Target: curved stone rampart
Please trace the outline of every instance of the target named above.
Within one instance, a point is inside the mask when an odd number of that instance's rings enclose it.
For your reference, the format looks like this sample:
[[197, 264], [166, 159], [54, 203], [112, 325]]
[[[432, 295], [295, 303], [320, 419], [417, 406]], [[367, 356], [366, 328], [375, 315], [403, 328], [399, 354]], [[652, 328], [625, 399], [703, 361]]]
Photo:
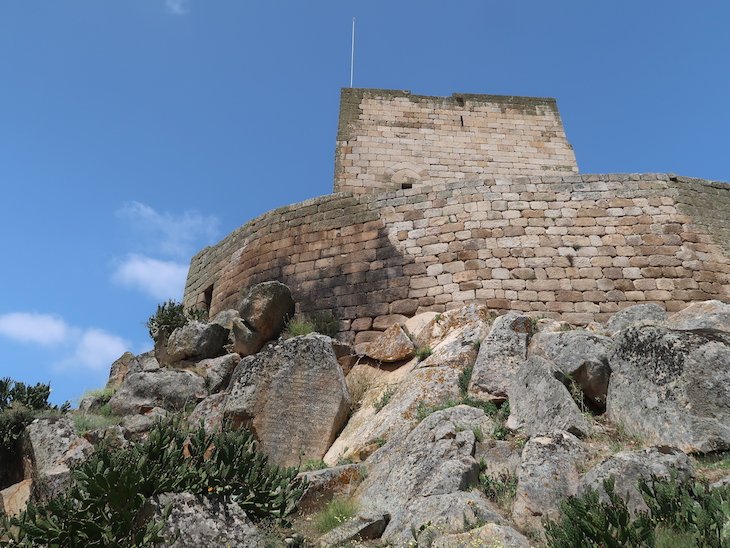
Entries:
[[257, 282], [276, 279], [290, 286], [302, 313], [330, 310], [342, 321], [342, 331], [369, 331], [377, 317], [428, 310], [440, 311], [465, 303], [480, 302], [498, 311], [519, 310], [563, 319], [579, 325], [602, 319], [628, 305], [656, 301], [672, 312], [698, 300], [718, 299], [730, 302], [730, 185], [663, 174], [610, 174], [492, 179], [416, 185], [412, 188], [375, 194], [332, 194], [278, 209], [254, 219], [193, 258], [185, 290], [185, 305], [206, 304], [212, 314], [237, 304], [243, 291]]

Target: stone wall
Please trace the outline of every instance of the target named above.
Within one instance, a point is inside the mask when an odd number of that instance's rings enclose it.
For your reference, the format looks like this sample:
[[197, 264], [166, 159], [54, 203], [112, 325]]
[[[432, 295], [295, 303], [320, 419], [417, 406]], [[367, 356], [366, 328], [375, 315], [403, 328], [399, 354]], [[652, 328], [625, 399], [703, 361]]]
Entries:
[[694, 301], [714, 298], [730, 302], [730, 185], [661, 174], [624, 175], [610, 174], [467, 180], [418, 185], [411, 189], [369, 194], [337, 193], [268, 212], [233, 232], [216, 246], [206, 248], [192, 260], [185, 293], [187, 307], [206, 301], [212, 314], [237, 304], [243, 290], [260, 281], [277, 279], [292, 287], [300, 312], [331, 310], [341, 321], [342, 330], [357, 333], [361, 340], [393, 314], [410, 315], [422, 310], [440, 311], [469, 302], [484, 303], [496, 311], [519, 310], [581, 324], [603, 319], [619, 309], [636, 303], [657, 302], [673, 312]]
[[555, 100], [543, 98], [458, 94], [448, 97], [416, 96], [404, 91], [344, 88], [342, 92], [335, 165], [335, 192], [362, 193], [385, 189], [397, 189], [424, 181], [432, 183], [499, 176], [514, 177], [578, 172], [575, 156], [566, 138]]

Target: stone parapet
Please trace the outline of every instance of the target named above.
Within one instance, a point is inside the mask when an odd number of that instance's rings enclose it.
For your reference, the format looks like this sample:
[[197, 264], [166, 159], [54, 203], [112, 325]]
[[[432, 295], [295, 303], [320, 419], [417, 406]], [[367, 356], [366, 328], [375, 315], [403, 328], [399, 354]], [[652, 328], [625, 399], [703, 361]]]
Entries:
[[656, 302], [674, 312], [697, 300], [719, 299], [730, 303], [730, 185], [663, 174], [570, 175], [436, 181], [406, 189], [367, 194], [338, 193], [283, 207], [256, 218], [192, 259], [185, 292], [185, 305], [206, 304], [212, 313], [235, 306], [246, 288], [261, 281], [278, 280], [290, 286], [301, 312], [331, 311], [341, 320], [342, 331], [359, 331], [381, 316], [443, 310], [473, 302], [482, 303], [497, 311], [518, 310], [581, 324], [604, 319], [621, 308], [638, 303]]

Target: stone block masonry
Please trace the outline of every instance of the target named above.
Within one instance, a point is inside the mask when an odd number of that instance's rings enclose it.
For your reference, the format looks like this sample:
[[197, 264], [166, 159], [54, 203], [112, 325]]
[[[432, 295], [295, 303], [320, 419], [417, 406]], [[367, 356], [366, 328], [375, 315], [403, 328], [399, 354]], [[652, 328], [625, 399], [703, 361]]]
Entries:
[[655, 301], [672, 312], [698, 300], [719, 299], [730, 303], [730, 185], [663, 174], [564, 175], [555, 176], [493, 177], [425, 182], [412, 188], [374, 193], [337, 193], [271, 211], [236, 230], [217, 245], [204, 249], [192, 260], [185, 292], [185, 305], [207, 304], [212, 314], [237, 305], [243, 290], [260, 281], [279, 280], [291, 287], [301, 312], [332, 311], [341, 321], [341, 330], [353, 333], [386, 323], [381, 316], [443, 310], [473, 302], [483, 303], [497, 311], [518, 310], [581, 324], [604, 319], [624, 306]]
[[565, 134], [555, 100], [545, 98], [460, 94], [449, 97], [431, 97], [412, 95], [406, 91], [347, 89], [342, 90], [335, 163], [335, 192], [363, 193], [402, 188], [425, 181], [432, 183], [501, 176], [507, 177], [572, 173], [578, 172], [575, 156]]

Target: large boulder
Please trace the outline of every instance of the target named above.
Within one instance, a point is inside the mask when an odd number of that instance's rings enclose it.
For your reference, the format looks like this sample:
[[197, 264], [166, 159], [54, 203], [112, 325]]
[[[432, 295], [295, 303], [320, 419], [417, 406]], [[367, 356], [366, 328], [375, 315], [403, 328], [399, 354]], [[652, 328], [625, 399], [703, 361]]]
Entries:
[[367, 460], [368, 475], [355, 493], [363, 508], [390, 514], [391, 520], [383, 535], [383, 539], [401, 547], [412, 539], [412, 525], [416, 530], [426, 524], [443, 529], [444, 533], [461, 532], [469, 515], [475, 521], [498, 522], [500, 517], [483, 496], [476, 492], [465, 492], [478, 482], [479, 466], [473, 456], [476, 439], [474, 431], [490, 432], [494, 424], [481, 409], [461, 405], [431, 414], [409, 433], [390, 440]]
[[350, 497], [366, 475], [365, 468], [360, 464], [346, 464], [343, 465], [300, 473], [298, 477], [306, 479], [306, 487], [298, 506], [299, 510], [308, 512], [320, 508], [337, 496]]
[[576, 404], [562, 380], [564, 376], [553, 364], [538, 356], [533, 356], [526, 361], [517, 372], [509, 389], [510, 413], [507, 425], [510, 429], [523, 431], [528, 437], [538, 434], [562, 429], [578, 437], [584, 437], [592, 431], [591, 426]]
[[250, 289], [238, 308], [239, 315], [246, 325], [258, 334], [264, 342], [278, 337], [285, 327], [287, 320], [293, 316], [295, 311], [295, 304], [289, 288], [285, 285], [277, 281], [270, 281], [257, 284]]
[[33, 486], [33, 479], [26, 479], [0, 491], [0, 516], [4, 515], [9, 516], [15, 516], [21, 513], [25, 510], [31, 495]]
[[628, 327], [640, 324], [660, 323], [667, 319], [667, 315], [664, 309], [660, 305], [652, 303], [640, 304], [627, 307], [612, 315], [607, 323], [606, 328], [609, 333], [614, 334]]
[[233, 372], [241, 359], [237, 353], [231, 353], [217, 358], [213, 358], [202, 360], [196, 364], [195, 369], [204, 379], [207, 388], [210, 393], [215, 393], [219, 392], [227, 387], [230, 381]]
[[680, 331], [658, 326], [644, 326], [625, 329], [617, 338], [615, 350], [609, 361], [613, 371], [607, 398], [607, 414], [612, 421], [621, 425], [630, 433], [643, 439], [646, 443], [679, 447], [685, 452], [706, 452], [730, 449], [730, 334], [721, 331], [705, 330]]
[[145, 506], [144, 513], [148, 519], [161, 519], [164, 515], [166, 507], [170, 509], [170, 513], [165, 520], [161, 533], [167, 540], [165, 546], [172, 548], [193, 548], [221, 546], [234, 546], [242, 548], [258, 548], [265, 545], [265, 535], [260, 532], [237, 503], [230, 501], [198, 497], [189, 493], [166, 493], [151, 498]]
[[71, 468], [85, 461], [93, 453], [94, 448], [87, 440], [76, 435], [71, 419], [66, 416], [56, 418], [48, 418], [36, 419], [26, 427], [23, 439], [23, 454], [29, 459], [33, 482], [32, 498], [41, 501], [47, 501], [64, 491], [71, 484]]
[[667, 326], [676, 329], [690, 330], [695, 329], [713, 329], [730, 332], [730, 303], [724, 303], [718, 300], [712, 300], [703, 302], [694, 303], [674, 314], [667, 320]]
[[338, 548], [344, 546], [357, 546], [362, 541], [380, 538], [389, 520], [389, 515], [380, 513], [360, 513], [352, 518], [347, 520], [341, 525], [331, 531], [320, 537], [318, 544], [321, 548]]
[[249, 326], [240, 318], [234, 318], [231, 323], [231, 334], [233, 342], [233, 351], [244, 357], [252, 355], [258, 352], [266, 342], [262, 335]]
[[481, 343], [468, 390], [470, 395], [477, 398], [492, 400], [499, 402], [506, 400], [508, 390], [514, 376], [526, 359], [529, 340], [533, 333], [533, 323], [530, 317], [522, 314], [511, 312], [496, 319], [489, 334]]
[[349, 396], [343, 372], [335, 357], [329, 337], [311, 334], [274, 343], [258, 354], [242, 361], [234, 374], [224, 413], [234, 424], [249, 427], [260, 442], [260, 447], [278, 465], [293, 466], [309, 460], [318, 460], [322, 458], [347, 420], [349, 409]]
[[543, 357], [549, 360], [566, 375], [575, 381], [580, 387], [587, 399], [597, 406], [604, 407], [611, 371], [607, 360], [612, 348], [612, 342], [610, 338], [598, 335], [585, 330], [578, 329], [564, 332], [540, 332], [533, 336], [530, 343], [529, 354]]
[[546, 435], [534, 437], [525, 444], [522, 454], [522, 460], [518, 473], [518, 483], [512, 511], [513, 520], [523, 530], [541, 531], [543, 518], [558, 519], [560, 502], [568, 496], [576, 494], [580, 478], [579, 470], [586, 459], [587, 453], [581, 441], [568, 432], [558, 431]]
[[462, 533], [446, 535], [436, 539], [430, 548], [456, 548], [479, 547], [491, 547], [530, 548], [531, 544], [526, 537], [511, 527], [504, 525], [499, 525], [491, 523], [470, 530]]
[[112, 412], [118, 415], [142, 413], [155, 407], [176, 411], [182, 410], [188, 405], [194, 405], [208, 395], [204, 378], [190, 371], [164, 368], [156, 371], [134, 373], [128, 376], [109, 402]]
[[221, 392], [211, 395], [201, 401], [195, 408], [187, 418], [188, 426], [192, 429], [196, 429], [202, 426], [207, 433], [211, 433], [220, 430], [223, 424], [223, 417], [225, 405], [228, 396], [227, 392]]
[[429, 409], [449, 401], [459, 400], [462, 396], [458, 378], [465, 369], [473, 365], [477, 355], [479, 343], [489, 330], [489, 315], [485, 306], [470, 305], [465, 307], [446, 312], [440, 317], [438, 325], [433, 325], [432, 354], [422, 361], [413, 360], [392, 372], [385, 372], [362, 397], [360, 406], [323, 460], [332, 465], [341, 458], [365, 459], [376, 448], [375, 443], [410, 431], [417, 422], [418, 416]]
[[135, 355], [130, 352], [126, 352], [112, 364], [110, 370], [109, 378], [106, 385], [106, 389], [115, 389], [120, 386], [128, 374], [141, 371], [142, 370], [142, 366]]
[[629, 508], [632, 512], [649, 510], [638, 488], [638, 482], [642, 480], [649, 481], [653, 475], [660, 478], [668, 478], [674, 473], [680, 481], [689, 480], [693, 474], [692, 466], [687, 455], [678, 450], [665, 447], [654, 448], [616, 453], [592, 469], [581, 479], [578, 490], [578, 494], [582, 494], [589, 490], [597, 491], [604, 502], [609, 502], [603, 484], [604, 480], [614, 478], [614, 493], [625, 500]]
[[406, 360], [412, 358], [415, 354], [415, 348], [413, 343], [400, 325], [396, 323], [392, 325], [380, 336], [372, 342], [361, 343], [357, 348], [358, 351], [375, 360], [383, 362], [396, 362]]
[[219, 324], [213, 323], [205, 323], [197, 321], [190, 321], [185, 325], [174, 330], [167, 340], [165, 364], [172, 364], [183, 360], [196, 359], [194, 360], [216, 357], [224, 353], [224, 346], [228, 340], [229, 330]]

